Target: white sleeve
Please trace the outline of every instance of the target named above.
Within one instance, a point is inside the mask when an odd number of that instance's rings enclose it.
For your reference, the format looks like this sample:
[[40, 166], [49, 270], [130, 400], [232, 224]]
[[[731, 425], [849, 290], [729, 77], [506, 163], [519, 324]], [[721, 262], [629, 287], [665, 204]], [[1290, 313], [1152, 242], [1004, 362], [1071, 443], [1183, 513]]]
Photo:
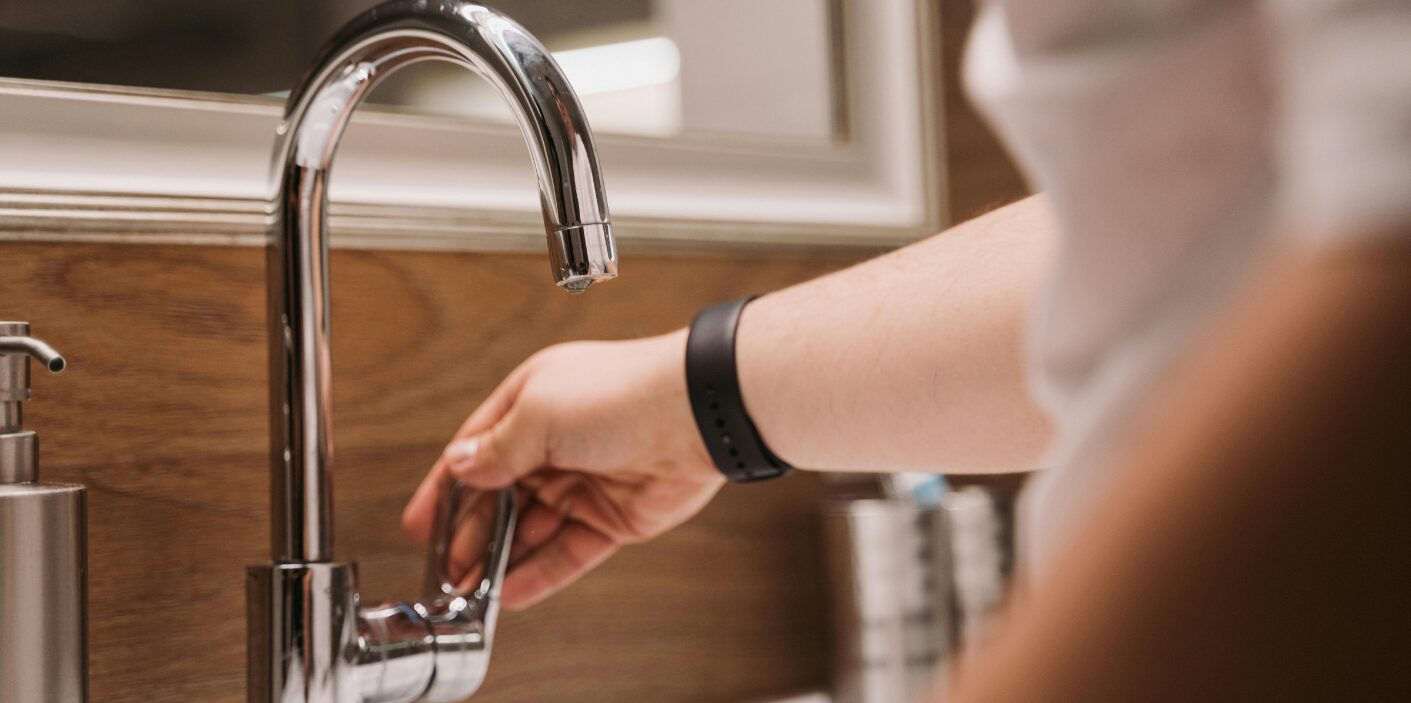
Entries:
[[1307, 237], [1310, 244], [1343, 244], [1367, 236], [1394, 237], [1411, 242], [1411, 0], [1263, 0], [1274, 31], [1273, 79], [1275, 86], [1275, 119], [1282, 215], [1295, 236]]

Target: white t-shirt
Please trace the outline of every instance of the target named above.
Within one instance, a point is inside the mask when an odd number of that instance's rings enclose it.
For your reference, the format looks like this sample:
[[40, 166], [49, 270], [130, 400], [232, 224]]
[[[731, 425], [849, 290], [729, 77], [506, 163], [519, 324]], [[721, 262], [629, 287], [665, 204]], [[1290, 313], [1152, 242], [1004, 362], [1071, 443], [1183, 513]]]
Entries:
[[1064, 235], [1057, 263], [1031, 325], [1031, 358], [1036, 387], [1061, 429], [1047, 472], [1028, 493], [1022, 513], [1022, 545], [1029, 568], [1040, 573], [1123, 468], [1104, 460], [1135, 404], [1230, 299], [1263, 251], [1274, 245], [1321, 246], [1346, 244], [1350, 238], [1399, 227], [1411, 241], [1411, 0], [990, 0], [981, 10], [967, 51], [966, 79], [971, 94], [1009, 145], [1035, 188], [1048, 194]]

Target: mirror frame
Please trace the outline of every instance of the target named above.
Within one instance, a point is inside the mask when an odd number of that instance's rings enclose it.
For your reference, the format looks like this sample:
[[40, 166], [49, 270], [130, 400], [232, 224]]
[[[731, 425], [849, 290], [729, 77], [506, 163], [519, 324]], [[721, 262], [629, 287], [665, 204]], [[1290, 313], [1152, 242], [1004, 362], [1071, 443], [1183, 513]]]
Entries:
[[[698, 251], [724, 247], [884, 249], [930, 235], [946, 224], [939, 3], [934, 0], [841, 0], [838, 15], [843, 23], [842, 79], [846, 136], [832, 141], [746, 137], [668, 139], [602, 134], [597, 137], [615, 223], [624, 248]], [[268, 159], [283, 104], [268, 98], [8, 79], [0, 79], [0, 239], [263, 245], [265, 241]], [[514, 125], [479, 123], [368, 107], [355, 115], [332, 186], [332, 244], [351, 248], [497, 251], [541, 248], [540, 212], [525, 147]]]

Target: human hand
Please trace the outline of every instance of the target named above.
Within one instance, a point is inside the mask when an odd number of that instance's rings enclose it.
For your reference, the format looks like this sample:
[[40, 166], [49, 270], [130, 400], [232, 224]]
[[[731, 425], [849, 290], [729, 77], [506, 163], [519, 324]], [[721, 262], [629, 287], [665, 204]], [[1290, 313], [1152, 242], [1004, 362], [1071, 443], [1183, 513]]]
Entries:
[[[402, 516], [407, 534], [424, 545], [430, 539], [438, 495], [448, 474], [477, 489], [490, 490], [516, 485], [521, 496], [521, 512], [501, 597], [505, 608], [523, 608], [542, 600], [594, 568], [623, 545], [645, 541], [679, 525], [700, 510], [725, 482], [711, 461], [697, 430], [687, 396], [684, 371], [685, 330], [657, 337], [617, 342], [577, 342], [546, 348], [517, 367], [467, 419], [410, 500]], [[458, 533], [452, 544], [452, 571], [470, 569], [469, 541]]]

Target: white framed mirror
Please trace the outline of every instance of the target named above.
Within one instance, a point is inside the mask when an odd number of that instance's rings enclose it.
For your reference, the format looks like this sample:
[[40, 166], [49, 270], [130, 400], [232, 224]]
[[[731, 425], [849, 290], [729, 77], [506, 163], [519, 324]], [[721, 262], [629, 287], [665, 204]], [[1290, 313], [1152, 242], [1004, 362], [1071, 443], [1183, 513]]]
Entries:
[[[944, 223], [938, 11], [929, 0], [593, 0], [567, 4], [543, 0], [505, 0], [496, 6], [521, 20], [553, 49], [580, 93], [598, 137], [613, 213], [625, 246], [643, 243], [893, 246], [932, 233]], [[26, 236], [256, 243], [262, 241], [267, 161], [281, 106], [277, 93], [333, 28], [373, 0], [330, 0], [294, 4], [265, 1], [208, 8], [138, 0], [0, 9], [0, 30], [11, 38], [0, 55], [0, 228]], [[392, 78], [353, 119], [332, 185], [335, 243], [339, 246], [472, 249], [538, 246], [538, 206], [528, 160], [506, 110], [478, 79], [427, 63]]]

